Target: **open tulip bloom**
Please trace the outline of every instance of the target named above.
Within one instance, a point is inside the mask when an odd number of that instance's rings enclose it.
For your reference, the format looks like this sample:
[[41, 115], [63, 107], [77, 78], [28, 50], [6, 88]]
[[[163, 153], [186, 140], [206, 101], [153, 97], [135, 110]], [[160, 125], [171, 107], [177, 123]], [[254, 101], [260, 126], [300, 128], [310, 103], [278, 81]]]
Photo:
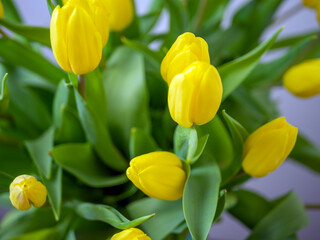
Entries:
[[[0, 229], [0, 240], [15, 239], [41, 240], [46, 239], [135, 240], [190, 239], [197, 240], [216, 239], [214, 225], [226, 216], [221, 213], [226, 211], [248, 228], [247, 240], [296, 239], [297, 233], [310, 223], [305, 206], [294, 190], [275, 199], [268, 199], [256, 192], [244, 189], [243, 184], [255, 178], [271, 177], [288, 161], [296, 161], [316, 173], [320, 173], [320, 150], [303, 136], [303, 130], [295, 128], [293, 119], [278, 114], [277, 104], [270, 97], [272, 86], [284, 87], [295, 98], [316, 97], [320, 92], [320, 62], [319, 39], [309, 34], [278, 40], [281, 29], [262, 42], [265, 30], [271, 25], [281, 0], [251, 0], [234, 13], [231, 26], [222, 27], [221, 22], [230, 1], [224, 0], [218, 1], [150, 0], [150, 11], [142, 16], [137, 14], [134, 0], [46, 0], [51, 18], [50, 27], [28, 26], [22, 21], [14, 1], [0, 0], [0, 168], [0, 208], [5, 210]], [[154, 30], [164, 13], [168, 13], [170, 22], [168, 32], [159, 35]], [[268, 62], [260, 63], [262, 56], [271, 49], [282, 49], [283, 55]], [[320, 12], [320, 0], [301, 0], [299, 8], [307, 7]], [[43, 47], [51, 49], [56, 63], [41, 53]], [[298, 9], [288, 9], [287, 18]], [[312, 208], [319, 208], [316, 202]]]

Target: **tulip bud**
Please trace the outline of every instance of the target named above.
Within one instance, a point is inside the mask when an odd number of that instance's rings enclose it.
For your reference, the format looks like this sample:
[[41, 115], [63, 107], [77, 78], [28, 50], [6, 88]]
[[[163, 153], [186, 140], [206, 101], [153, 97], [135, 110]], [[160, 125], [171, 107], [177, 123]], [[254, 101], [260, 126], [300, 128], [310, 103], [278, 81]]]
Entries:
[[111, 240], [151, 240], [151, 238], [144, 233], [144, 232], [139, 229], [135, 228], [131, 228], [120, 232], [112, 236]]
[[82, 0], [69, 0], [63, 7], [57, 6], [53, 12], [50, 27], [51, 42], [54, 55], [61, 68], [68, 72], [72, 72], [81, 75], [93, 71], [98, 65], [101, 59], [102, 53], [102, 49], [106, 43], [109, 35], [108, 18], [108, 12], [102, 0], [90, 0], [90, 4]]
[[257, 177], [261, 177], [265, 176], [279, 167], [284, 160], [285, 160], [292, 150], [295, 144], [297, 136], [298, 130], [297, 128], [287, 123], [284, 117], [280, 117], [266, 124], [259, 128], [250, 135], [247, 139], [244, 146], [244, 154], [243, 152], [244, 159], [242, 163], [242, 166], [245, 172], [252, 176]]
[[21, 210], [27, 210], [31, 207], [31, 203], [35, 207], [41, 207], [46, 201], [47, 191], [45, 186], [34, 177], [29, 175], [21, 175], [16, 177], [10, 185], [10, 200], [12, 204], [16, 209]]
[[139, 156], [131, 160], [130, 165], [126, 172], [127, 176], [134, 184], [138, 188], [142, 191], [147, 195], [151, 197], [166, 200], [176, 200], [182, 197], [185, 183], [186, 181], [186, 174], [183, 168], [182, 162], [180, 160], [175, 154], [168, 152], [160, 151], [146, 154]]
[[171, 47], [164, 58], [161, 64], [161, 74], [163, 78], [169, 85], [174, 77], [178, 74], [182, 73], [185, 69], [187, 67], [192, 63], [196, 61], [203, 61], [210, 64], [210, 59], [208, 49], [208, 45], [205, 40], [200, 37], [195, 37], [194, 33], [186, 32], [178, 37], [174, 44]]
[[312, 8], [316, 8], [319, 2], [319, 0], [303, 0], [303, 4], [308, 7]]
[[294, 66], [289, 69], [284, 75], [283, 84], [288, 91], [295, 95], [299, 97], [311, 97], [320, 94], [320, 59], [312, 59], [314, 60], [309, 60], [302, 63]]
[[0, 18], [3, 18], [4, 16], [4, 10], [1, 0], [0, 1]]
[[212, 120], [216, 113], [221, 103], [223, 89], [219, 73], [216, 68], [209, 64], [204, 62], [194, 62], [182, 73], [175, 76], [172, 81], [169, 87], [168, 99], [169, 109], [172, 119], [182, 126], [187, 128], [192, 126], [193, 124], [202, 125]]
[[131, 24], [132, 21], [134, 16], [134, 9], [133, 5], [132, 0], [105, 0], [109, 10], [110, 14], [109, 23], [110, 21], [110, 29], [114, 31], [121, 31]]

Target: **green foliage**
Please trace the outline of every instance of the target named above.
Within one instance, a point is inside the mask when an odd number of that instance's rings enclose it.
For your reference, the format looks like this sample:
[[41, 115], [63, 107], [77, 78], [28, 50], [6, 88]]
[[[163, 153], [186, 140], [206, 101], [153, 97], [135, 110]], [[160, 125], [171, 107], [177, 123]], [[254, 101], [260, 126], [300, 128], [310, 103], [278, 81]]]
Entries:
[[[250, 230], [249, 239], [296, 239], [297, 232], [309, 223], [302, 201], [293, 192], [271, 201], [255, 193], [242, 189], [242, 184], [251, 178], [241, 170], [243, 146], [248, 135], [262, 125], [279, 116], [276, 105], [269, 95], [272, 86], [281, 85], [282, 76], [292, 66], [306, 59], [320, 57], [319, 39], [314, 38], [318, 31], [276, 40], [282, 28], [265, 41], [261, 42], [267, 28], [274, 22], [274, 15], [282, 0], [251, 0], [244, 4], [232, 17], [232, 24], [224, 29], [221, 24], [230, 0], [151, 0], [148, 12], [142, 16], [136, 14], [130, 26], [121, 32], [110, 32], [108, 43], [103, 51], [100, 65], [92, 72], [85, 75], [85, 91], [80, 93], [78, 89], [78, 76], [73, 73], [66, 73], [45, 56], [42, 51], [43, 47], [50, 48], [50, 29], [43, 27], [25, 25], [13, 0], [3, 0], [5, 15], [0, 21], [0, 74], [1, 78], [0, 105], [0, 207], [8, 208], [9, 213], [1, 221], [0, 240], [22, 240], [37, 239], [41, 240], [110, 239], [112, 235], [124, 229], [135, 227], [141, 228], [154, 240], [207, 239], [210, 227], [223, 217], [222, 213], [226, 210]], [[160, 72], [161, 61], [177, 37], [188, 30], [208, 42], [211, 62], [219, 71], [223, 85], [223, 101], [217, 115], [208, 124], [187, 128], [181, 127], [172, 120], [167, 105], [168, 85], [162, 78]], [[171, 201], [149, 198], [129, 181], [125, 173], [131, 158], [158, 150], [174, 152], [182, 161], [187, 178], [182, 199]], [[23, 174], [34, 175], [47, 187], [48, 201], [42, 208], [33, 208], [24, 212], [15, 210], [10, 204], [8, 190], [13, 178]], [[316, 173], [320, 173], [320, 149], [300, 134], [290, 157]], [[165, 13], [169, 15], [169, 30], [159, 34], [154, 31]], [[285, 53], [277, 59], [267, 62], [261, 62], [263, 55], [274, 49], [281, 50]], [[50, 15], [57, 5], [63, 6], [62, 0], [46, 0]]]

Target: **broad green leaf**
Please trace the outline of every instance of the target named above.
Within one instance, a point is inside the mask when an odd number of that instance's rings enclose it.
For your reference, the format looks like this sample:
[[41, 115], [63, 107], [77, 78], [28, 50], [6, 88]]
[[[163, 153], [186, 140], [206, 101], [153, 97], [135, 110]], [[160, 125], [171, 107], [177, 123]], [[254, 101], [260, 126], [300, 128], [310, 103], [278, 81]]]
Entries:
[[290, 236], [305, 227], [309, 224], [309, 218], [307, 214], [303, 204], [295, 192], [291, 192], [284, 198], [266, 215], [256, 224], [247, 240], [259, 239], [263, 240], [276, 239], [283, 239]]
[[78, 205], [76, 210], [78, 214], [79, 215], [84, 218], [88, 220], [102, 221], [107, 223], [118, 229], [124, 229], [133, 228], [152, 218], [155, 215], [153, 214], [142, 217], [136, 219], [131, 221], [124, 217], [120, 212], [113, 208], [109, 206], [105, 205], [101, 205], [89, 203], [83, 203], [79, 205]]
[[158, 150], [159, 148], [157, 144], [150, 134], [146, 131], [142, 129], [136, 128], [131, 129], [131, 134], [129, 144], [130, 157], [131, 159], [137, 156], [151, 152]]
[[309, 141], [307, 139], [300, 135], [299, 134], [294, 148], [289, 157], [296, 161], [314, 171], [318, 173], [320, 173], [320, 148], [314, 145]]
[[115, 143], [121, 150], [129, 155], [128, 147], [129, 145], [130, 132], [133, 127], [135, 127], [150, 131], [150, 121], [148, 105], [148, 98], [144, 68], [143, 56], [135, 51], [125, 46], [117, 48], [117, 49], [108, 61], [108, 64], [103, 76], [104, 81], [108, 107], [108, 120], [110, 132]]
[[233, 151], [232, 141], [230, 136], [226, 128], [218, 115], [216, 115], [213, 120], [206, 124], [201, 126], [197, 126], [197, 131], [200, 136], [204, 136], [209, 133], [209, 138], [206, 145], [205, 152], [208, 152], [213, 155], [213, 156], [221, 167], [224, 167], [229, 165], [233, 158]]
[[0, 19], [0, 24], [13, 32], [22, 36], [28, 39], [28, 40], [38, 42], [46, 46], [51, 47], [50, 38], [50, 32], [49, 28], [33, 26], [29, 26], [18, 23], [12, 22], [5, 19]]
[[124, 170], [127, 166], [126, 162], [119, 152], [115, 147], [112, 142], [108, 130], [96, 113], [83, 99], [77, 91], [74, 91], [79, 115], [82, 126], [88, 139], [104, 163], [114, 170], [120, 170], [118, 171]]
[[7, 114], [8, 108], [9, 108], [10, 94], [9, 89], [6, 82], [8, 74], [5, 74], [3, 78], [1, 83], [0, 100], [0, 117]]
[[208, 142], [209, 134], [208, 134], [199, 138], [197, 145], [197, 148], [191, 161], [190, 160], [190, 164], [191, 164], [197, 161], [201, 156], [206, 146], [207, 140]]
[[213, 222], [214, 222], [218, 221], [225, 208], [225, 207], [227, 200], [227, 190], [223, 189], [225, 190], [221, 190], [219, 194], [219, 197], [216, 210]]
[[5, 144], [1, 142], [0, 145], [0, 157], [1, 161], [0, 178], [0, 189], [7, 191], [9, 190], [9, 186], [12, 181], [16, 177], [23, 174], [31, 174], [35, 172], [34, 166], [31, 160], [23, 147], [19, 145]]
[[191, 161], [197, 149], [198, 142], [198, 138], [196, 129], [194, 127], [188, 128], [183, 127], [179, 125], [178, 125], [175, 131], [174, 136], [174, 151], [177, 156], [181, 159], [189, 161]]
[[215, 214], [217, 206], [219, 195], [220, 182], [221, 180], [219, 168], [216, 163], [213, 163], [202, 166], [198, 168], [192, 169], [189, 176], [184, 190], [183, 199], [183, 206], [184, 214], [188, 227], [193, 239], [202, 240], [206, 240], [208, 236]]
[[72, 230], [70, 230], [67, 235], [65, 240], [76, 240], [76, 236], [74, 231]]
[[114, 176], [110, 175], [109, 170], [101, 163], [97, 160], [93, 152], [91, 145], [87, 143], [71, 143], [69, 144], [64, 144], [56, 146], [50, 152], [54, 160], [64, 169], [76, 177], [87, 185], [90, 186], [99, 188], [103, 187], [107, 187], [119, 185], [124, 183], [128, 180], [125, 175], [120, 175]]
[[272, 209], [273, 205], [272, 203], [268, 201], [264, 198], [257, 194], [246, 190], [239, 190], [232, 192], [236, 199], [236, 203], [233, 207], [228, 210], [233, 216], [239, 220], [250, 229], [254, 228], [255, 225]]
[[51, 177], [50, 179], [46, 179], [44, 176], [42, 179], [47, 189], [48, 195], [49, 200], [56, 220], [57, 222], [60, 218], [61, 205], [62, 197], [62, 174], [63, 176], [62, 168], [59, 166], [54, 165], [52, 168]]
[[20, 14], [13, 1], [11, 0], [5, 0], [7, 1], [2, 1], [2, 2], [4, 9], [5, 14], [5, 18], [8, 19], [12, 20], [16, 22], [22, 22], [22, 20]]
[[149, 47], [137, 41], [124, 38], [121, 39], [125, 45], [142, 54], [147, 58], [154, 68], [155, 70], [160, 71], [160, 65], [162, 60], [164, 56], [163, 56], [157, 52], [153, 51], [154, 50], [149, 49]]
[[70, 93], [70, 89], [65, 81], [66, 80], [61, 80], [58, 86], [54, 97], [53, 106], [53, 123], [56, 128], [57, 128], [61, 127], [62, 121], [62, 113], [61, 109], [63, 106], [68, 104], [69, 97]]
[[101, 73], [98, 68], [92, 72], [87, 74], [86, 77], [86, 99], [87, 103], [91, 106], [92, 110], [96, 113], [105, 126], [108, 122], [107, 102], [105, 101], [107, 100], [102, 77]]
[[246, 78], [253, 70], [257, 65], [260, 59], [263, 55], [272, 45], [281, 31], [282, 31], [282, 27], [280, 30], [276, 32], [273, 36], [245, 55], [231, 62], [227, 63], [222, 66], [218, 68], [218, 70], [221, 76], [223, 87], [223, 95], [222, 99], [225, 100]]
[[0, 41], [0, 57], [7, 63], [13, 66], [20, 66], [25, 68], [41, 76], [46, 79], [52, 83], [57, 84], [62, 79], [66, 77], [66, 74], [62, 70], [55, 66], [40, 54], [34, 51], [31, 47], [18, 42], [12, 39], [6, 38], [2, 38]]
[[53, 146], [54, 136], [54, 129], [51, 127], [44, 133], [38, 138], [33, 140], [27, 141], [25, 143], [30, 155], [40, 174], [46, 178], [46, 179], [50, 179], [51, 173], [51, 168], [52, 160], [50, 154], [49, 156], [49, 151], [51, 150]]
[[238, 172], [241, 168], [242, 158], [243, 146], [245, 141], [249, 134], [248, 133], [244, 127], [237, 121], [230, 116], [224, 111], [223, 110], [222, 114], [226, 122], [231, 135], [233, 141], [234, 157], [232, 161], [228, 167], [223, 169], [222, 172], [223, 185], [229, 181], [231, 177], [238, 173]]
[[272, 84], [280, 80], [282, 76], [285, 72], [294, 62], [297, 58], [299, 53], [313, 40], [315, 39], [315, 35], [310, 37], [303, 39], [297, 44], [291, 48], [285, 55], [271, 62], [259, 64], [252, 72], [245, 81], [244, 84], [249, 87], [254, 88]]
[[54, 228], [45, 228], [47, 229], [43, 229], [32, 232], [8, 239], [9, 240], [28, 240], [32, 239], [41, 240], [51, 240], [55, 239], [56, 233], [56, 229]]
[[163, 239], [184, 221], [184, 217], [182, 207], [182, 200], [172, 201], [168, 201], [157, 199], [149, 198], [145, 198], [140, 200], [130, 203], [127, 207], [129, 214], [132, 218], [136, 218], [147, 215], [155, 213], [154, 217], [141, 225], [142, 228], [152, 240], [161, 240]]
[[47, 208], [32, 208], [27, 211], [23, 211], [13, 210], [5, 216], [1, 223], [0, 234], [0, 240], [7, 240], [14, 237], [18, 236], [38, 230], [51, 227], [57, 224], [52, 214], [51, 209]]
[[[44, 131], [51, 126], [51, 118], [50, 113], [47, 107], [44, 103], [39, 97], [39, 96], [25, 86], [21, 84], [19, 80], [10, 75], [7, 82], [10, 93], [10, 113], [12, 114], [16, 124], [21, 132], [29, 133], [32, 137], [37, 136], [40, 132]], [[1, 49], [1, 43], [0, 46]]]

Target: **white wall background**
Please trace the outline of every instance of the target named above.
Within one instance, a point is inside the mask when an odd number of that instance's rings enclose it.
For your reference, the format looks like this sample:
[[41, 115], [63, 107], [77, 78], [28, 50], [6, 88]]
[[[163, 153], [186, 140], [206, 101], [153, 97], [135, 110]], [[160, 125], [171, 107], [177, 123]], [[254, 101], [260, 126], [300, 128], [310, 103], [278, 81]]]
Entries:
[[[256, 191], [270, 198], [275, 198], [286, 193], [291, 190], [295, 190], [305, 203], [314, 204], [320, 204], [320, 177], [295, 163], [287, 160], [279, 169], [264, 178], [252, 180], [245, 185], [246, 188]], [[286, 117], [287, 121], [296, 127], [320, 147], [320, 129], [319, 125], [320, 121], [320, 95], [310, 99], [300, 99], [293, 96], [281, 87], [273, 90], [273, 96], [278, 102], [282, 115]], [[266, 31], [264, 38], [266, 38], [281, 26], [286, 26], [280, 37], [306, 32], [319, 29], [315, 12], [309, 9], [305, 8], [301, 6], [302, 9], [291, 18], [281, 22], [276, 22], [276, 24]], [[15, 0], [24, 19], [28, 24], [33, 25], [49, 26], [50, 19], [45, 0]], [[234, 240], [243, 239], [248, 235], [248, 230], [229, 215], [224, 213], [221, 223], [215, 225], [212, 230], [212, 235], [211, 239], [222, 240]], [[298, 234], [301, 239], [312, 240], [320, 239], [320, 210], [308, 211], [312, 223]], [[225, 15], [223, 26], [229, 26], [232, 14], [242, 5], [248, 0], [233, 0]], [[297, 5], [301, 4], [302, 0], [285, 0], [276, 16], [281, 16], [285, 12]], [[168, 14], [163, 14], [161, 22], [156, 27], [156, 32], [162, 32], [168, 30]], [[143, 13], [147, 10], [150, 0], [136, 0], [138, 13]], [[280, 53], [267, 55], [264, 59], [269, 60]]]

